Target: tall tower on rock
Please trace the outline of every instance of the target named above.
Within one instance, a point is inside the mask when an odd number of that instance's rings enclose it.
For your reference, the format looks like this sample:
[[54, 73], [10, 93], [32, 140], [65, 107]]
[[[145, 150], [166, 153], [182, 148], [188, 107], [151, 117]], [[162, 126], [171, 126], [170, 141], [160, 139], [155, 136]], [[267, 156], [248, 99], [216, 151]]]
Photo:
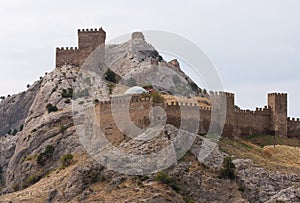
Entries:
[[268, 104], [271, 109], [271, 124], [270, 128], [272, 132], [276, 136], [288, 137], [287, 136], [287, 94], [281, 93], [272, 93], [268, 94]]

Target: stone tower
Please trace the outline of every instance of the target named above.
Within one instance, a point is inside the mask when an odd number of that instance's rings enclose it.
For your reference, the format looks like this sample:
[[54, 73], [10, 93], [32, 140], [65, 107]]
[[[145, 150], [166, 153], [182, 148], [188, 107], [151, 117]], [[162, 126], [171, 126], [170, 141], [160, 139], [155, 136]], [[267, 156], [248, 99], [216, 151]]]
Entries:
[[225, 92], [218, 92], [212, 95], [211, 94], [212, 108], [216, 110], [212, 112], [212, 121], [216, 122], [216, 123], [219, 127], [223, 126], [222, 135], [223, 136], [229, 137], [234, 136], [234, 94]]
[[104, 56], [106, 33], [101, 27], [98, 31], [98, 29], [94, 29], [78, 30], [78, 39], [79, 59], [79, 63], [82, 64], [85, 60], [95, 49], [99, 48], [99, 57], [100, 61], [104, 61]]
[[58, 48], [56, 50], [56, 67], [60, 67], [63, 65], [67, 64], [77, 66], [81, 66], [85, 61], [90, 54], [93, 53], [96, 60], [100, 62], [104, 62], [105, 50], [105, 46], [106, 32], [101, 28], [99, 29], [79, 29], [78, 32], [78, 47], [74, 47]]
[[268, 106], [270, 107], [271, 111], [271, 116], [270, 120], [271, 120], [270, 129], [272, 133], [274, 133], [275, 136], [278, 136], [287, 137], [287, 94], [281, 93], [272, 93], [268, 94]]

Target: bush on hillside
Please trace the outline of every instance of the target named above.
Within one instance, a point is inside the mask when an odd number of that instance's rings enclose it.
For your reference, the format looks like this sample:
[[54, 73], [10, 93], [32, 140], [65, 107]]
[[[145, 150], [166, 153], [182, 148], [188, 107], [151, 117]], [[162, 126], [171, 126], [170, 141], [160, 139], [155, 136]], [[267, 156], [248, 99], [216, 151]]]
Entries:
[[164, 184], [168, 185], [174, 190], [177, 192], [181, 189], [177, 186], [177, 185], [174, 179], [173, 179], [166, 173], [162, 171], [161, 171], [157, 173], [155, 177], [155, 181], [157, 181]]
[[58, 111], [58, 109], [55, 105], [54, 107], [51, 103], [48, 103], [46, 107], [46, 108], [48, 112], [49, 113]]
[[222, 169], [221, 169], [219, 177], [220, 178], [226, 179], [227, 178], [233, 180], [235, 178], [235, 174], [234, 172], [235, 166], [232, 162], [232, 158], [230, 157], [226, 157], [224, 160]]
[[73, 160], [73, 155], [71, 154], [66, 154], [62, 156], [61, 159], [62, 167], [66, 167], [72, 164]]
[[44, 166], [46, 163], [47, 162], [52, 158], [55, 148], [51, 145], [48, 145], [45, 150], [45, 151], [39, 154], [37, 158], [37, 164], [41, 166]]

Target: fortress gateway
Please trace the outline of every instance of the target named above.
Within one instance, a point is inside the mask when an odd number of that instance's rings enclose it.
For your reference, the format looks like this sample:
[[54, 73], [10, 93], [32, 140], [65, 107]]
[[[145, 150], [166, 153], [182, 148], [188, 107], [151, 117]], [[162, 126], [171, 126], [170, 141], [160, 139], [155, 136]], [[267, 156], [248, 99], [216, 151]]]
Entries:
[[[226, 98], [226, 120], [223, 132], [223, 136], [242, 136], [266, 134], [287, 137], [295, 137], [300, 138], [300, 119], [291, 118], [287, 118], [287, 94], [279, 93], [272, 93], [268, 94], [268, 104], [263, 108], [258, 108], [254, 111], [235, 109], [234, 94], [230, 93], [218, 93]], [[100, 46], [100, 59], [104, 62], [104, 49], [106, 33], [101, 27], [100, 29], [88, 29], [78, 30], [78, 47], [74, 48], [56, 48], [56, 67], [58, 68], [65, 64], [76, 66], [80, 66], [93, 51]], [[211, 108], [203, 107], [194, 104], [175, 102], [167, 103], [159, 104], [166, 111], [166, 122], [174, 125], [180, 128], [180, 108], [185, 108], [192, 115], [199, 115], [199, 134], [207, 134], [211, 120]], [[125, 138], [123, 132], [120, 131], [113, 119], [111, 109], [111, 101], [96, 103], [97, 116], [102, 128], [109, 140], [114, 141], [119, 141]], [[133, 96], [129, 104], [130, 117], [134, 124], [142, 129], [147, 127], [150, 124], [149, 113], [153, 103], [148, 99], [137, 96]], [[163, 119], [158, 115], [154, 115], [155, 119]], [[133, 38], [138, 37], [136, 33], [132, 35]], [[218, 97], [217, 93], [214, 97]]]

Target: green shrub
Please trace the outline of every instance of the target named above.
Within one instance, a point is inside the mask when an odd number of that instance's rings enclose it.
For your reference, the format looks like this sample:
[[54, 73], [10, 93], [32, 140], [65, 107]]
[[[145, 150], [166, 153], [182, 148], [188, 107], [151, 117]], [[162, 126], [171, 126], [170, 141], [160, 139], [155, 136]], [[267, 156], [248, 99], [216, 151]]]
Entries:
[[36, 183], [40, 180], [42, 176], [41, 176], [37, 174], [33, 174], [29, 176], [25, 181], [22, 187], [25, 188], [26, 188]]
[[24, 160], [26, 161], [30, 161], [36, 159], [37, 159], [38, 154], [37, 156], [37, 154], [35, 154], [27, 156]]
[[24, 126], [22, 123], [19, 128], [20, 132], [23, 130]]
[[67, 99], [63, 102], [66, 104], [72, 103], [71, 102], [71, 100], [69, 99]]
[[186, 196], [184, 197], [183, 198], [186, 203], [195, 203], [195, 201], [192, 197], [188, 196]]
[[14, 183], [12, 187], [12, 188], [15, 192], [19, 190], [20, 189], [18, 184], [16, 183]]
[[116, 75], [114, 72], [109, 69], [108, 69], [104, 76], [105, 79], [110, 82], [115, 83], [117, 82]]
[[74, 96], [75, 99], [78, 98], [89, 96], [89, 94], [88, 89], [83, 89], [85, 90], [81, 90], [75, 93]]
[[63, 134], [67, 128], [67, 126], [66, 128], [63, 124], [60, 128], [60, 133]]
[[115, 84], [109, 84], [107, 85], [109, 89], [109, 94], [112, 94], [113, 92], [113, 90], [115, 86]]
[[58, 111], [58, 109], [55, 105], [54, 107], [51, 103], [48, 103], [46, 107], [46, 108], [48, 112], [49, 113]]
[[73, 160], [73, 155], [71, 154], [66, 154], [62, 156], [61, 159], [62, 167], [66, 167], [72, 164]]
[[52, 158], [55, 148], [51, 145], [48, 145], [45, 150], [44, 152], [40, 153], [37, 157], [37, 164], [41, 166], [44, 166], [46, 163], [47, 162]]
[[18, 129], [14, 129], [12, 133], [12, 135], [16, 135], [18, 131], [16, 130]]
[[181, 189], [177, 186], [177, 185], [175, 181], [175, 180], [170, 177], [169, 176], [168, 174], [162, 171], [160, 171], [160, 173], [159, 171], [155, 177], [155, 181], [157, 181], [164, 184], [168, 185], [174, 190], [177, 192]]
[[69, 89], [62, 89], [61, 97], [62, 96], [64, 98], [72, 98], [73, 94], [73, 89], [71, 88], [67, 88]]
[[226, 157], [224, 160], [222, 169], [221, 169], [220, 173], [219, 178], [225, 178], [223, 179], [227, 178], [231, 179], [231, 180], [235, 178], [235, 174], [234, 172], [235, 166], [232, 162], [232, 161], [231, 157]]
[[245, 191], [245, 187], [243, 186], [241, 186], [237, 189], [241, 192], [244, 192]]

